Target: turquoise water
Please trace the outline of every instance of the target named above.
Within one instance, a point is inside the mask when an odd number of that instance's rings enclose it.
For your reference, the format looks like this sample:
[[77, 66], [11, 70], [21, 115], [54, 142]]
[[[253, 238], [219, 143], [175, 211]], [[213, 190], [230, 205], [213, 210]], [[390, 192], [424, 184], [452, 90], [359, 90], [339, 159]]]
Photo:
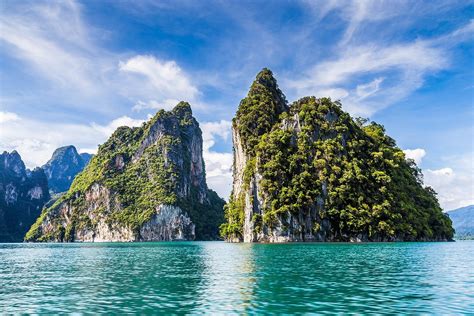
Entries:
[[231, 244], [217, 242], [66, 244], [0, 244], [0, 313], [67, 313], [71, 312], [198, 313], [226, 314], [230, 312], [242, 314], [279, 313], [410, 313], [463, 314], [474, 313], [474, 241], [460, 241], [453, 243], [383, 243], [361, 244]]

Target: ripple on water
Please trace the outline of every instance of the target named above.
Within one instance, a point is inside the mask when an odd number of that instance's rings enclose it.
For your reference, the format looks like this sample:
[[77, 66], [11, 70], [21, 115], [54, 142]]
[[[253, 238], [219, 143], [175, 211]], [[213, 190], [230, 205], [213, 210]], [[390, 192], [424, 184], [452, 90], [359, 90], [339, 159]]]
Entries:
[[67, 244], [0, 244], [0, 312], [5, 313], [38, 313], [103, 312], [142, 313], [159, 311], [163, 313], [290, 313], [414, 313], [465, 314], [474, 312], [474, 242], [465, 241], [453, 243], [384, 243], [362, 244], [284, 244], [272, 245], [230, 244], [218, 242]]

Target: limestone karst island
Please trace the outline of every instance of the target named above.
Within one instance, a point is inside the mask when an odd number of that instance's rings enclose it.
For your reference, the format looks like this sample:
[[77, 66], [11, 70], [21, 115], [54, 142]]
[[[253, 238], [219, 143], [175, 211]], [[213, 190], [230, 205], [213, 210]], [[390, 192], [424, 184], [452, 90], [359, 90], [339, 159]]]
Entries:
[[71, 0], [0, 0], [0, 315], [474, 315], [474, 0]]

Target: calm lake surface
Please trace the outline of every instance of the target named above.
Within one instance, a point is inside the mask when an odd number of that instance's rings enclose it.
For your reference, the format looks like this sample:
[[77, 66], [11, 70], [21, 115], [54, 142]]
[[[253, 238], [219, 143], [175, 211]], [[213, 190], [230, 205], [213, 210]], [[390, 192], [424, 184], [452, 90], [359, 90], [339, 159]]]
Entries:
[[474, 313], [474, 241], [459, 241], [454, 243], [382, 243], [360, 244], [230, 244], [219, 242], [38, 244], [0, 244], [0, 313], [36, 313], [103, 312], [224, 314], [228, 313], [249, 314], [272, 313], [406, 313], [465, 314]]

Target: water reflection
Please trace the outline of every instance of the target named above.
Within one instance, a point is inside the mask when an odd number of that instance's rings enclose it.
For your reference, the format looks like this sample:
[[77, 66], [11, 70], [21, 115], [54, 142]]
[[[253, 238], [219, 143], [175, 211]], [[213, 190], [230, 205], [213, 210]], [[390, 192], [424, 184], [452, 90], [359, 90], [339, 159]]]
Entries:
[[203, 259], [206, 265], [202, 287], [203, 295], [199, 307], [193, 312], [222, 313], [235, 312], [241, 314], [251, 306], [254, 296], [255, 274], [253, 246], [249, 244], [239, 244], [239, 245], [223, 243], [202, 243], [204, 255]]

